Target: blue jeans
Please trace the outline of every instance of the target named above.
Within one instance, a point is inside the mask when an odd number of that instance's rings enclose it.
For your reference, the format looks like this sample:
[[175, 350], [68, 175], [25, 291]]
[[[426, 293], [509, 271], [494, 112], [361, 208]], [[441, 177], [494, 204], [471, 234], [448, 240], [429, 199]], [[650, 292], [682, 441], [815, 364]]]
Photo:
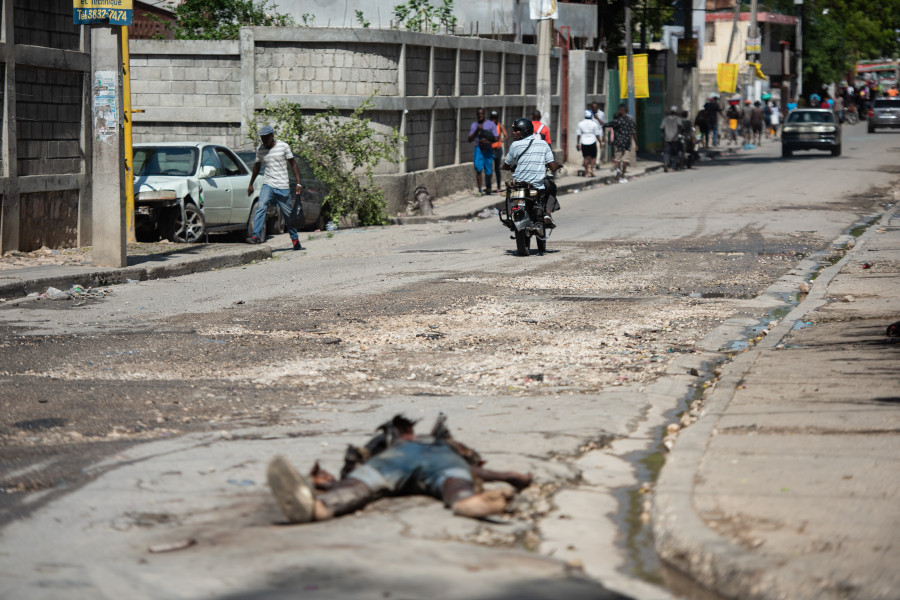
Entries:
[[448, 478], [453, 478], [472, 481], [471, 469], [462, 457], [449, 446], [441, 442], [429, 443], [414, 441], [407, 441], [394, 446], [375, 456], [365, 463], [352, 470], [348, 477], [362, 482], [375, 494], [390, 493], [425, 493], [443, 500], [443, 485]]
[[[290, 194], [289, 189], [275, 189], [264, 183], [261, 189], [253, 222], [253, 236], [262, 239], [265, 226], [265, 222], [268, 205], [274, 200], [277, 204], [284, 218], [287, 219], [291, 211]], [[288, 233], [292, 241], [297, 240], [298, 236], [297, 230], [293, 228], [288, 228]]]

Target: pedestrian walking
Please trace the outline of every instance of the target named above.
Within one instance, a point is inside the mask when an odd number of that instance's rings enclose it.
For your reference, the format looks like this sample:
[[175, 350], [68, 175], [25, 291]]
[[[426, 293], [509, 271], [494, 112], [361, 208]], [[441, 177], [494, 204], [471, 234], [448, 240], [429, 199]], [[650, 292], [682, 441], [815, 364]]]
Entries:
[[[601, 129], [601, 131], [606, 131], [602, 128], [606, 125], [607, 119], [605, 112], [602, 110], [597, 102], [593, 102], [591, 105], [592, 118], [597, 122]], [[602, 133], [598, 141], [599, 153], [597, 159], [596, 164], [608, 160], [608, 154], [605, 136]]]
[[616, 116], [612, 121], [605, 126], [613, 130], [613, 164], [616, 178], [621, 184], [627, 181], [625, 176], [629, 162], [628, 155], [632, 148], [637, 151], [638, 147], [636, 133], [636, 125], [632, 116], [627, 113], [626, 105], [624, 103], [619, 106]]
[[[265, 124], [259, 131], [261, 142], [257, 149], [256, 158], [247, 192], [251, 196], [254, 191], [254, 183], [262, 167], [265, 166], [264, 180], [253, 219], [253, 235], [246, 240], [252, 244], [260, 244], [263, 240], [266, 216], [269, 204], [274, 200], [286, 221], [287, 221], [291, 212], [289, 181], [287, 166], [291, 165], [296, 181], [296, 201], [300, 203], [300, 196], [302, 189], [299, 170], [289, 145], [281, 140], [275, 140], [274, 127]], [[288, 232], [294, 250], [304, 250], [299, 241], [297, 230], [289, 225]]]
[[[471, 124], [468, 142], [474, 142], [473, 153], [473, 159], [476, 176], [478, 195], [491, 194], [491, 178], [493, 174], [493, 145], [498, 137], [497, 125], [492, 121], [485, 119], [485, 112], [483, 108], [478, 108], [476, 112], [476, 121]], [[482, 187], [482, 172], [485, 176], [484, 191]]]
[[781, 121], [781, 112], [780, 108], [777, 104], [773, 104], [771, 108], [771, 114], [770, 118], [772, 130], [772, 134], [775, 139], [777, 139], [779, 134]]
[[505, 127], [500, 121], [500, 117], [498, 111], [491, 111], [490, 115], [490, 119], [496, 126], [498, 133], [498, 139], [492, 144], [494, 177], [495, 175], [497, 186], [497, 191], [501, 193], [501, 179], [500, 181], [501, 160], [503, 153], [504, 144], [507, 140], [509, 136]]
[[683, 148], [685, 155], [686, 168], [691, 169], [694, 161], [699, 158], [696, 147], [697, 146], [696, 131], [689, 117], [689, 111], [685, 110], [681, 113]]
[[584, 114], [584, 119], [577, 125], [576, 148], [582, 152], [585, 177], [595, 177], [594, 168], [598, 155], [599, 143], [603, 135], [603, 129], [594, 118], [594, 113], [590, 110], [586, 110]]
[[709, 147], [711, 129], [709, 125], [707, 113], [705, 109], [701, 109], [698, 113], [694, 123], [701, 135], [702, 145], [704, 149], [708, 149]]
[[741, 121], [741, 113], [737, 106], [733, 104], [734, 105], [730, 105], [726, 113], [726, 117], [728, 121], [728, 128], [729, 126], [728, 135], [729, 145], [733, 144], [737, 144], [737, 138], [739, 125]]
[[751, 101], [747, 98], [742, 109], [742, 123], [741, 121], [743, 144], [745, 145], [749, 144], [752, 138], [751, 122], [752, 110]]
[[532, 113], [532, 125], [534, 129], [534, 134], [536, 138], [543, 139], [552, 149], [551, 137], [549, 127], [542, 122], [542, 113], [538, 110], [535, 109]]
[[713, 146], [719, 146], [719, 121], [720, 115], [724, 115], [719, 102], [718, 98], [714, 96], [710, 96], [704, 105], [704, 109], [707, 113], [706, 118], [708, 124], [712, 135], [712, 140]]
[[660, 128], [663, 140], [663, 160], [664, 172], [668, 172], [670, 167], [677, 168], [677, 160], [680, 150], [680, 137], [682, 126], [681, 120], [678, 116], [678, 108], [675, 106], [671, 106], [668, 114], [662, 121]]
[[765, 122], [765, 114], [760, 101], [756, 101], [750, 112], [751, 122], [751, 127], [753, 139], [756, 145], [761, 145], [762, 138]]

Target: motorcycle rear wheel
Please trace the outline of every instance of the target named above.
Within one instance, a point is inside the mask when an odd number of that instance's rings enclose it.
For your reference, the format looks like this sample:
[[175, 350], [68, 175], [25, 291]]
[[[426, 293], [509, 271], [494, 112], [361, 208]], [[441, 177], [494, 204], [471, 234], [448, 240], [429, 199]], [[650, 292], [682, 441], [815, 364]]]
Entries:
[[528, 256], [530, 253], [531, 237], [523, 231], [518, 231], [517, 229], [515, 236], [518, 256]]

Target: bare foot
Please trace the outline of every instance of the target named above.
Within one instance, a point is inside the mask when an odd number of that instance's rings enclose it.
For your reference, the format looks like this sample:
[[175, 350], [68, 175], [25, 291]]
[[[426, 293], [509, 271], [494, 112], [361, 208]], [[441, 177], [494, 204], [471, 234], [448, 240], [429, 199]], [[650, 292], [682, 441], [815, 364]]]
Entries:
[[458, 501], [453, 504], [453, 510], [454, 514], [473, 518], [479, 518], [504, 511], [509, 501], [514, 495], [514, 491], [508, 488], [488, 490], [478, 494], [473, 495]]

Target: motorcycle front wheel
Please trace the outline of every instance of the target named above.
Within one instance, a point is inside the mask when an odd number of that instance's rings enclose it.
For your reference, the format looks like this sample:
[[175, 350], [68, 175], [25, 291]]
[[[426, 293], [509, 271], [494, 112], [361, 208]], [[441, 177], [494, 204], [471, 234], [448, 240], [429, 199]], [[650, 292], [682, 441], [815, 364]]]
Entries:
[[517, 254], [520, 256], [528, 256], [530, 253], [531, 237], [523, 231], [517, 230], [515, 235], [517, 250]]

